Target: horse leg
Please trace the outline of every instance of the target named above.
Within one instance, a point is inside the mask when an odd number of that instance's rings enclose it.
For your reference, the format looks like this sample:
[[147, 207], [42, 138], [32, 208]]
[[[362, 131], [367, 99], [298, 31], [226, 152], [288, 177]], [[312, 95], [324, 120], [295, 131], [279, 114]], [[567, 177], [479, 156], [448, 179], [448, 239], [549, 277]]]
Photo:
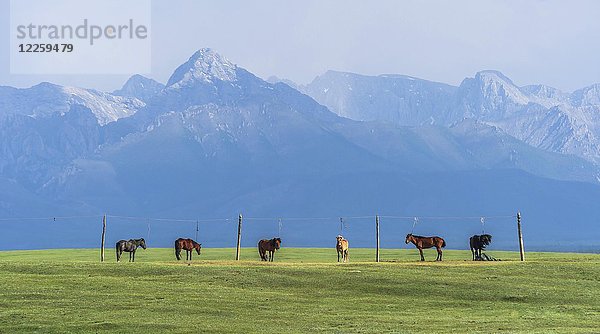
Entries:
[[442, 261], [442, 252], [440, 248], [438, 247], [436, 247], [437, 253], [438, 253], [437, 256], [436, 261]]
[[420, 255], [421, 259], [421, 261], [425, 261], [422, 248], [419, 248]]
[[190, 251], [190, 261], [192, 261], [193, 251]]
[[338, 249], [337, 253], [338, 257], [338, 262], [340, 262], [340, 252]]

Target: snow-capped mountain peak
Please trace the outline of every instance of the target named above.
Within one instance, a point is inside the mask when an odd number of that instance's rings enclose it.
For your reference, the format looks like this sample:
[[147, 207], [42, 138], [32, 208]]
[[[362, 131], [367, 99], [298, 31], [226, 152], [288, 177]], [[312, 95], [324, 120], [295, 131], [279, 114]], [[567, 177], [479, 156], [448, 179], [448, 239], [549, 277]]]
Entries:
[[194, 53], [185, 63], [178, 67], [168, 81], [167, 87], [176, 88], [187, 86], [197, 81], [209, 83], [214, 80], [227, 81], [237, 81], [237, 66], [230, 61], [213, 50], [209, 48], [203, 48]]
[[572, 94], [570, 98], [572, 103], [578, 107], [585, 106], [600, 106], [600, 84], [595, 84], [576, 91]]
[[145, 103], [135, 98], [117, 96], [102, 92], [74, 87], [62, 87], [62, 93], [67, 96], [69, 105], [79, 104], [89, 108], [96, 117], [99, 125], [105, 125], [121, 118], [128, 117], [136, 113]]
[[509, 98], [513, 103], [520, 104], [526, 104], [529, 102], [529, 98], [507, 77], [499, 71], [491, 70], [485, 70], [477, 73], [475, 77], [476, 82], [478, 82], [484, 96], [488, 98], [496, 99], [500, 98], [503, 99]]
[[534, 102], [544, 106], [544, 107], [549, 108], [560, 105], [567, 105], [568, 94], [564, 93], [558, 89], [548, 86], [539, 84], [541, 85], [531, 85], [525, 86], [520, 88], [523, 93], [527, 94], [530, 99]]
[[160, 92], [164, 87], [164, 85], [152, 79], [137, 74], [130, 77], [123, 86], [122, 88], [113, 92], [113, 95], [116, 95], [128, 97], [134, 97], [144, 101], [148, 100]]

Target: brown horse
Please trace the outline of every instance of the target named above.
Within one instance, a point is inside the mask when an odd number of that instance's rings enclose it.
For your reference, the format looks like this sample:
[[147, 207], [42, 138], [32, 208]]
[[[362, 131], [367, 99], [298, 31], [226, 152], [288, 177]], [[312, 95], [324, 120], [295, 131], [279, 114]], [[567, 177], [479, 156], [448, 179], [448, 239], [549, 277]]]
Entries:
[[338, 235], [336, 238], [337, 243], [336, 244], [336, 248], [338, 255], [338, 262], [340, 262], [340, 254], [342, 257], [342, 262], [345, 262], [344, 263], [348, 261], [348, 257], [349, 245], [348, 240], [344, 239], [343, 235]]
[[[281, 242], [281, 238], [275, 238], [268, 240], [264, 239], [259, 241], [258, 244], [258, 251], [262, 261], [268, 261], [273, 262], [274, 254], [276, 250], [280, 249]], [[269, 252], [267, 258], [267, 251]]]
[[446, 246], [446, 243], [444, 239], [436, 236], [432, 237], [428, 237], [416, 236], [412, 234], [407, 234], [405, 242], [407, 244], [411, 242], [418, 248], [421, 257], [421, 261], [425, 261], [422, 250], [425, 248], [429, 248], [436, 247], [438, 255], [437, 256], [436, 261], [442, 261], [442, 248]]
[[194, 248], [199, 256], [201, 253], [201, 244], [194, 241], [193, 239], [180, 238], [175, 241], [175, 253], [177, 260], [181, 260], [181, 251], [182, 249], [186, 250], [186, 260], [192, 261], [192, 252]]

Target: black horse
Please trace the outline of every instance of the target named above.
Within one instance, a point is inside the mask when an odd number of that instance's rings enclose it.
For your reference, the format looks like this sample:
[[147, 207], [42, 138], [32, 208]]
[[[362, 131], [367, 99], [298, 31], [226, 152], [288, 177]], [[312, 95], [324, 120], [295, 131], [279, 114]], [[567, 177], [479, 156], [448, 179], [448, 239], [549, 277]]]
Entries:
[[137, 248], [141, 246], [144, 249], [146, 249], [146, 245], [145, 240], [142, 238], [140, 239], [121, 240], [116, 243], [116, 254], [117, 262], [120, 262], [121, 256], [123, 252], [129, 252], [129, 262], [135, 262], [135, 253]]
[[482, 251], [490, 244], [492, 240], [492, 236], [488, 234], [485, 234], [481, 235], [473, 235], [470, 239], [470, 248], [472, 253], [473, 259], [473, 261], [478, 260], [482, 260]]

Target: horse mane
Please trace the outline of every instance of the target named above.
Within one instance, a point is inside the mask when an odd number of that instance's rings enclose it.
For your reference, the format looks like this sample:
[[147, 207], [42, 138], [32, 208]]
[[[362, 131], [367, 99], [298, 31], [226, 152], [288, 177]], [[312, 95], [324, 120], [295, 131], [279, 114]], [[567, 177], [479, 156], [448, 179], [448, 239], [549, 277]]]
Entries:
[[492, 240], [492, 236], [488, 234], [484, 234], [480, 236], [480, 242], [484, 245], [482, 246], [486, 246], [490, 244]]
[[492, 240], [492, 236], [489, 234], [484, 234], [480, 235], [474, 235], [470, 238], [470, 242], [472, 246], [478, 246], [482, 249], [484, 249], [490, 244]]

